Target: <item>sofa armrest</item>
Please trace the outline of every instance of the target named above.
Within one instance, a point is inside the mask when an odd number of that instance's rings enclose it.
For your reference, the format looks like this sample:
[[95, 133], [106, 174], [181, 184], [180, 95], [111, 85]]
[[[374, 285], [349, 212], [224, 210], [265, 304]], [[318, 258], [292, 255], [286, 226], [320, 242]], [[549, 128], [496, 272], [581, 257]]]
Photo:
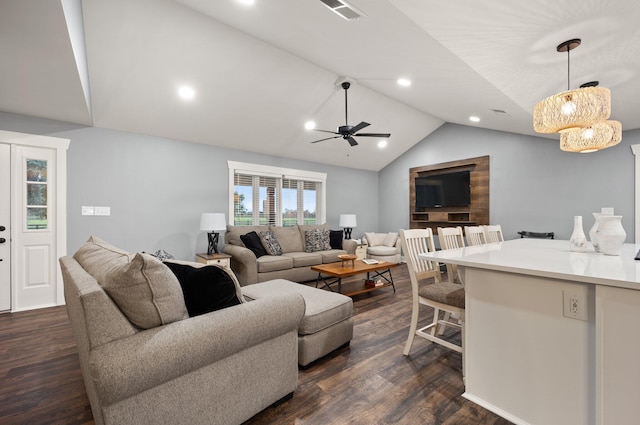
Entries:
[[[257, 300], [143, 331], [131, 336], [98, 347], [90, 353], [90, 369], [96, 392], [102, 406], [107, 406], [214, 363], [250, 347], [291, 332], [296, 332], [305, 310], [305, 302], [301, 295], [292, 293]], [[297, 338], [292, 338], [292, 344], [297, 344]]]
[[241, 286], [258, 282], [257, 267], [257, 259], [254, 253], [249, 248], [229, 244], [224, 246], [223, 252], [231, 256], [231, 268], [234, 272]]
[[342, 248], [349, 254], [350, 254], [354, 255], [358, 244], [355, 240], [349, 239], [343, 239]]

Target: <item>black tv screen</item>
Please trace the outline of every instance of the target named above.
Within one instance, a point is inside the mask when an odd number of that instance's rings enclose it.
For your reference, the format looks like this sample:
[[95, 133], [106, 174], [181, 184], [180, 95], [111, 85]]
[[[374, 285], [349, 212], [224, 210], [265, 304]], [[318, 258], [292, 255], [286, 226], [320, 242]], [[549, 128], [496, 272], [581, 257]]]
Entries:
[[415, 189], [416, 209], [427, 208], [456, 207], [465, 207], [470, 206], [470, 171], [458, 171], [434, 175], [417, 177], [415, 179]]

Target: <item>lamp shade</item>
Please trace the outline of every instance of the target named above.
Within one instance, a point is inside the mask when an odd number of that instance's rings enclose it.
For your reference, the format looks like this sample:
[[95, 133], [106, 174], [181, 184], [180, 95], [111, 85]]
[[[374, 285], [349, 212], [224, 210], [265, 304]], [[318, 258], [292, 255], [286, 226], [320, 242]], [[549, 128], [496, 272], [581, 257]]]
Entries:
[[221, 230], [226, 230], [226, 219], [224, 213], [202, 213], [201, 215], [200, 230], [210, 231]]
[[341, 214], [340, 217], [339, 226], [342, 227], [346, 227], [350, 228], [357, 227], [356, 215], [354, 214]]
[[608, 119], [611, 113], [611, 97], [609, 89], [601, 87], [586, 87], [578, 89], [565, 91], [544, 99], [534, 106], [533, 119], [534, 130], [539, 133], [554, 133], [576, 128], [585, 127], [598, 122], [602, 122]]
[[609, 120], [594, 124], [584, 128], [580, 128], [568, 131], [562, 132], [560, 138], [560, 148], [564, 151], [586, 153], [593, 152], [617, 145], [622, 140], [622, 130], [620, 121]]

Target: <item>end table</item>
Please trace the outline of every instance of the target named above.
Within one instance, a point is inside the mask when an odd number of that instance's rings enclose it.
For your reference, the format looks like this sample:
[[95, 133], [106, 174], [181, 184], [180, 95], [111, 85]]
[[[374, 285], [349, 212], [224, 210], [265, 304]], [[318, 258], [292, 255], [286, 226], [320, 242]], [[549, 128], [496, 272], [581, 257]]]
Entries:
[[197, 262], [209, 265], [214, 264], [220, 265], [225, 267], [230, 268], [230, 260], [231, 256], [227, 254], [223, 254], [221, 253], [217, 254], [197, 253], [196, 258]]

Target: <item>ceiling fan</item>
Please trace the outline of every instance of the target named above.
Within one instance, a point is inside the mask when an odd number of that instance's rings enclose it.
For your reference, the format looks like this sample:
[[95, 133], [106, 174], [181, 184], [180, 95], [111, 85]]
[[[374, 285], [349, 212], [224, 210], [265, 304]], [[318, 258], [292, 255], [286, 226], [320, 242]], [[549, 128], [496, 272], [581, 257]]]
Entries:
[[317, 131], [334, 134], [336, 136], [329, 137], [311, 142], [312, 143], [316, 143], [327, 140], [338, 138], [342, 138], [348, 141], [351, 147], [359, 144], [353, 137], [373, 137], [386, 138], [390, 137], [390, 133], [356, 133], [371, 124], [364, 121], [355, 126], [348, 125], [347, 110], [347, 91], [350, 86], [350, 82], [342, 82], [341, 85], [345, 92], [345, 126], [339, 126], [337, 132], [333, 131], [315, 129]]

